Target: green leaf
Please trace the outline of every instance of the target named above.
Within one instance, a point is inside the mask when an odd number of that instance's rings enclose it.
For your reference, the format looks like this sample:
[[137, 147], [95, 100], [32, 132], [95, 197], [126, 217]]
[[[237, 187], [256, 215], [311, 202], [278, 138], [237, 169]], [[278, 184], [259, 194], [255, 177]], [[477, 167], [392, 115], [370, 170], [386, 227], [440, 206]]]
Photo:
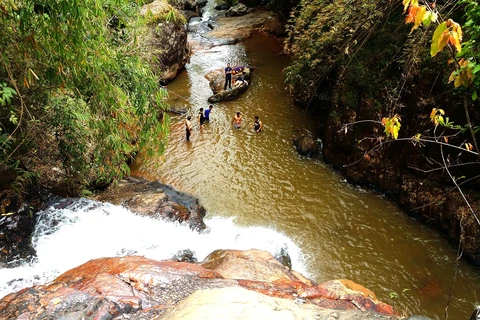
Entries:
[[475, 101], [477, 100], [477, 92], [475, 89], [472, 94], [472, 100]]
[[445, 21], [440, 24], [437, 27], [432, 38], [431, 50], [430, 52], [432, 57], [434, 57], [437, 53], [441, 51], [440, 46], [440, 40], [442, 35], [445, 30], [447, 30], [446, 22]]

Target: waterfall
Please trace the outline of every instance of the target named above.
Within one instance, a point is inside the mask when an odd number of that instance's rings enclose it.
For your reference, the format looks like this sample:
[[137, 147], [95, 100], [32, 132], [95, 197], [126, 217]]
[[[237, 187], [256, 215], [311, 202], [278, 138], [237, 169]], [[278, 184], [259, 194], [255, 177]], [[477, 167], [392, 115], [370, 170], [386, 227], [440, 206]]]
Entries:
[[198, 261], [203, 260], [208, 254], [217, 249], [234, 249], [245, 250], [254, 248], [268, 251], [274, 255], [286, 249], [292, 261], [293, 269], [306, 275], [302, 255], [299, 248], [291, 239], [279, 232], [270, 228], [260, 227], [242, 227], [235, 225], [233, 219], [209, 217], [205, 220], [208, 229], [199, 234], [180, 224], [137, 215], [123, 207], [85, 199], [69, 200], [64, 199], [52, 204], [48, 209], [38, 213], [38, 222], [32, 238], [32, 244], [38, 254], [34, 262], [14, 268], [0, 269], [0, 298], [8, 294], [33, 285], [45, 284], [64, 272], [92, 259], [115, 256], [138, 255], [157, 260], [171, 259], [178, 251], [188, 249], [194, 252]]

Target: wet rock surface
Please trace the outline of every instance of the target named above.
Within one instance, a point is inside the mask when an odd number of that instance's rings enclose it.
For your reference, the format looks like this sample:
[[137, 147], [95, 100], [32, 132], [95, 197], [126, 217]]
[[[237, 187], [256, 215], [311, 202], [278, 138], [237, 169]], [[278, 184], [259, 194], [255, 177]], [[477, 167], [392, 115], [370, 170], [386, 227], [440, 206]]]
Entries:
[[307, 130], [300, 130], [295, 136], [292, 140], [297, 152], [301, 155], [309, 157], [317, 157], [320, 155], [321, 151], [319, 144], [313, 134]]
[[239, 17], [221, 17], [216, 20], [216, 27], [205, 35], [207, 38], [228, 40], [231, 43], [235, 43], [246, 39], [251, 36], [254, 32], [262, 32], [275, 35], [276, 36], [283, 36], [285, 33], [285, 29], [280, 17], [276, 13], [262, 9], [256, 7], [255, 11]]
[[15, 267], [25, 261], [29, 261], [34, 258], [36, 253], [34, 249], [31, 245], [31, 236], [35, 226], [36, 218], [34, 211], [43, 207], [42, 197], [38, 195], [32, 196], [32, 199], [22, 199], [16, 193], [11, 190], [1, 190], [0, 195], [0, 268], [4, 268]]
[[98, 201], [102, 201], [125, 206], [133, 212], [141, 215], [150, 216], [177, 222], [188, 225], [192, 230], [201, 231], [207, 227], [203, 221], [206, 211], [203, 207], [199, 205], [198, 200], [192, 196], [175, 190], [167, 185], [162, 184], [157, 181], [150, 181], [130, 177], [111, 185], [107, 190], [105, 190], [92, 198]]
[[217, 250], [201, 263], [192, 263], [169, 261], [157, 261], [137, 256], [106, 258], [92, 260], [63, 274], [49, 284], [24, 289], [0, 299], [0, 318], [5, 319], [192, 319], [214, 317], [218, 319], [253, 319], [279, 317], [293, 319], [313, 319], [320, 315], [324, 319], [398, 319], [391, 307], [377, 300], [373, 292], [349, 280], [337, 280], [318, 285], [279, 263], [271, 254], [258, 250], [241, 251], [237, 250]]

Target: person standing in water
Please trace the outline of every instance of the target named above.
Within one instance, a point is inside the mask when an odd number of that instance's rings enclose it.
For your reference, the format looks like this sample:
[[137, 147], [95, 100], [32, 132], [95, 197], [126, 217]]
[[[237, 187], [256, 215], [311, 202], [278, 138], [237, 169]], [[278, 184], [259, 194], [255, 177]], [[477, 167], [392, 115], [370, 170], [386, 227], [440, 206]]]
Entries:
[[202, 129], [203, 127], [204, 121], [205, 123], [204, 109], [202, 108], [200, 108], [198, 116], [198, 120], [200, 128]]
[[208, 122], [210, 121], [209, 115], [210, 117], [210, 112], [212, 111], [213, 107], [213, 105], [209, 105], [209, 108], [205, 110], [204, 117], [205, 117], [205, 121]]
[[229, 89], [233, 89], [231, 87], [232, 69], [229, 63], [227, 63], [227, 67], [226, 67], [224, 72], [225, 74], [225, 81], [224, 90], [226, 90], [228, 84]]
[[186, 140], [189, 141], [190, 141], [191, 130], [192, 128], [191, 120], [191, 116], [188, 116], [185, 121], [186, 135]]
[[242, 119], [241, 112], [237, 112], [235, 116], [233, 117], [232, 122], [234, 128], [236, 129], [240, 129], [242, 124]]
[[261, 132], [263, 128], [263, 124], [261, 120], [260, 121], [259, 116], [255, 116], [254, 118], [254, 122], [251, 126], [257, 133]]

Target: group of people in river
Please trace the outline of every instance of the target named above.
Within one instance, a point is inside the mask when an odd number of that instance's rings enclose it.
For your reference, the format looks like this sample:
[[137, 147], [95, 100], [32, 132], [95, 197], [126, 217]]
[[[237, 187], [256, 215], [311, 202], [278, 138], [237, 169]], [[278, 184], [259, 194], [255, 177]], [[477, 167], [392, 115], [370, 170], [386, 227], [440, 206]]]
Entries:
[[[225, 79], [224, 90], [232, 89], [232, 75], [236, 75], [233, 80], [233, 84], [234, 88], [243, 85], [243, 84], [248, 85], [248, 81], [244, 79], [244, 74], [245, 66], [236, 66], [232, 68], [228, 62], [226, 68], [224, 69]], [[209, 105], [208, 109], [200, 108], [197, 119], [201, 131], [203, 126], [210, 121], [210, 114], [214, 106]], [[192, 116], [187, 116], [184, 122], [185, 126], [186, 134], [186, 140], [190, 142], [190, 138], [192, 130]], [[242, 129], [242, 115], [239, 110], [233, 117], [232, 122], [231, 122], [234, 129]], [[260, 116], [255, 116], [254, 121], [250, 126], [256, 133], [260, 133], [263, 129], [263, 124], [259, 117]]]
[[[208, 109], [204, 110], [204, 108], [200, 108], [199, 111], [197, 121], [201, 131], [206, 122], [207, 123], [210, 122], [210, 114], [214, 106], [209, 105]], [[232, 122], [231, 122], [234, 129], [241, 129], [243, 120], [242, 114], [239, 110], [233, 117]], [[263, 128], [263, 124], [259, 117], [260, 116], [254, 116], [254, 122], [249, 126], [257, 133], [262, 132]], [[190, 139], [192, 128], [192, 117], [188, 115], [184, 122], [186, 131], [186, 141], [190, 141]]]

